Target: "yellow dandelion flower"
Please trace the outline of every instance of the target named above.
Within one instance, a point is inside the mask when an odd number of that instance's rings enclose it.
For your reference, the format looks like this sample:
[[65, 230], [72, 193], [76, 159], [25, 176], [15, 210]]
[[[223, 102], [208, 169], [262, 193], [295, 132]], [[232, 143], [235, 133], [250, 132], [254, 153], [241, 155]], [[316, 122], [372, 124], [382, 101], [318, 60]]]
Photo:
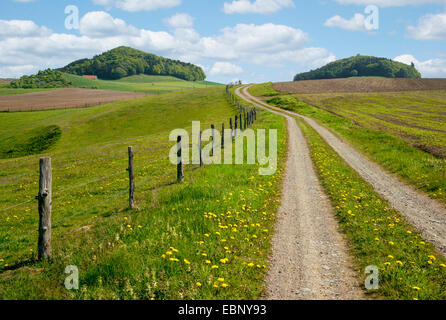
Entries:
[[201, 287], [203, 285], [199, 282], [197, 282], [196, 285], [197, 287]]
[[224, 283], [220, 286], [224, 288], [230, 287], [229, 286], [229, 285], [225, 283]]
[[415, 286], [413, 287], [412, 288], [412, 289], [417, 291], [421, 290], [421, 288], [416, 286]]
[[219, 267], [220, 266], [214, 265], [210, 268], [213, 269], [218, 269]]
[[189, 262], [191, 261], [189, 261], [186, 259], [184, 259], [184, 263], [188, 265], [192, 264]]
[[219, 282], [223, 282], [226, 280], [223, 278], [218, 278], [217, 281]]

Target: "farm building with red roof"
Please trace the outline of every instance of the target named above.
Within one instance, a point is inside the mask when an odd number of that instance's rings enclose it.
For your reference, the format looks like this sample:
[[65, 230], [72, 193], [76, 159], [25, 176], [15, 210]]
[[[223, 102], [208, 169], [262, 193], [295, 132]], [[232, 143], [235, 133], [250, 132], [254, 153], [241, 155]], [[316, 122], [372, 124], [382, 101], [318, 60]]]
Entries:
[[82, 77], [94, 80], [96, 80], [99, 78], [95, 75], [85, 75]]

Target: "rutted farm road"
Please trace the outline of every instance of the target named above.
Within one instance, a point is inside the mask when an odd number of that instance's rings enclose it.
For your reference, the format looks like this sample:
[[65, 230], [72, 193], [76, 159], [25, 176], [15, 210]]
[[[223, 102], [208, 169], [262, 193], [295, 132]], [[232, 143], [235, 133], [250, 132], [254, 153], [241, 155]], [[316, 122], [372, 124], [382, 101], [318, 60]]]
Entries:
[[[337, 230], [337, 225], [328, 200], [319, 183], [312, 164], [306, 141], [296, 123], [294, 117], [301, 117], [355, 170], [394, 208], [403, 214], [409, 222], [420, 231], [425, 238], [434, 244], [446, 256], [446, 210], [442, 205], [408, 186], [366, 158], [331, 132], [310, 118], [274, 107], [253, 96], [248, 92], [250, 85], [236, 89], [237, 95], [261, 108], [286, 117], [288, 122], [289, 148], [289, 156], [285, 178], [282, 207], [279, 211], [279, 219], [276, 236], [273, 245], [273, 260], [268, 282], [271, 299], [311, 298], [315, 299], [332, 298], [357, 298], [361, 295], [354, 282], [352, 272], [348, 266], [348, 255], [341, 236]], [[331, 276], [337, 282], [327, 285], [323, 280]], [[307, 291], [306, 283], [310, 283], [315, 290]], [[334, 251], [338, 256], [330, 256]], [[292, 293], [292, 289], [301, 291]]]
[[[268, 298], [275, 300], [287, 300], [304, 299], [308, 300], [337, 299], [362, 299], [362, 293], [350, 263], [345, 242], [337, 227], [337, 223], [328, 198], [325, 194], [315, 172], [306, 140], [296, 122], [295, 118], [279, 111], [269, 111], [284, 116], [287, 120], [289, 143], [289, 153], [284, 180], [283, 198], [279, 212], [279, 216], [276, 234], [273, 241], [273, 250], [272, 265], [267, 281], [269, 294]], [[244, 90], [237, 89], [236, 94], [264, 108], [254, 97], [250, 96], [245, 86]]]

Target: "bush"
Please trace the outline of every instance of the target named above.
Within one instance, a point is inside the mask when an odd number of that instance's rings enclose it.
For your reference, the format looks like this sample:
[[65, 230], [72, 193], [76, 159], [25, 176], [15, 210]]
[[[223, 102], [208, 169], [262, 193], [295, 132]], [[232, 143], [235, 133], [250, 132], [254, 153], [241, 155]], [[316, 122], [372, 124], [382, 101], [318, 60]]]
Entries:
[[24, 76], [19, 79], [15, 81], [11, 82], [9, 86], [12, 88], [23, 88], [27, 89], [34, 88], [62, 88], [70, 86], [72, 84], [64, 76], [62, 72], [56, 70], [48, 69], [44, 71], [39, 71], [36, 75], [30, 76]]

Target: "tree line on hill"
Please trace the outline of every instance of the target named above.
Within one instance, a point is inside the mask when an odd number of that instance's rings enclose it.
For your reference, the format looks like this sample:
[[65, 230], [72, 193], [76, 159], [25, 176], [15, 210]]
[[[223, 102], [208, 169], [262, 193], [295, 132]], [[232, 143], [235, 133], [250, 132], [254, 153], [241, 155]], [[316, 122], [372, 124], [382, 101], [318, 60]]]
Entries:
[[14, 81], [9, 84], [9, 87], [14, 88], [23, 88], [27, 89], [36, 88], [63, 88], [68, 87], [73, 84], [66, 79], [63, 73], [59, 71], [51, 69], [48, 69], [43, 71], [39, 71], [36, 75], [28, 76], [24, 76], [19, 79]]
[[325, 66], [318, 69], [303, 73], [298, 74], [294, 77], [294, 81], [306, 80], [327, 79], [358, 77], [374, 77], [397, 78], [421, 78], [420, 72], [416, 69], [414, 64], [409, 65], [391, 60], [392, 59], [358, 55], [356, 56], [340, 60], [330, 63]]
[[161, 57], [128, 47], [119, 47], [96, 56], [91, 59], [82, 59], [71, 63], [63, 68], [59, 69], [59, 71], [77, 75], [95, 75], [102, 79], [115, 80], [139, 74], [171, 76], [190, 81], [201, 81], [205, 80], [206, 76], [202, 68], [192, 64]]

